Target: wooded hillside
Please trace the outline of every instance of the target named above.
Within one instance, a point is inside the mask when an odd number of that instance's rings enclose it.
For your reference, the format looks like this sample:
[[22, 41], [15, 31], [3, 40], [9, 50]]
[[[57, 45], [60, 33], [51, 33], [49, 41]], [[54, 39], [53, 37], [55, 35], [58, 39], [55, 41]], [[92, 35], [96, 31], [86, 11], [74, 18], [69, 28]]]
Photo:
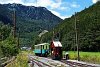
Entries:
[[100, 51], [99, 47], [100, 49], [100, 2], [97, 2], [97, 3], [93, 5], [88, 8], [86, 8], [80, 12], [78, 12], [75, 16], [74, 14], [71, 18], [67, 18], [61, 23], [50, 32], [41, 37], [42, 42], [50, 42], [52, 40], [53, 34], [53, 30], [54, 32], [54, 37], [58, 38], [56, 37], [58, 37], [61, 42], [63, 46], [63, 50], [76, 50], [75, 37], [75, 17], [76, 19], [76, 23], [77, 23], [76, 27], [77, 25], [78, 36], [79, 50], [82, 51]]

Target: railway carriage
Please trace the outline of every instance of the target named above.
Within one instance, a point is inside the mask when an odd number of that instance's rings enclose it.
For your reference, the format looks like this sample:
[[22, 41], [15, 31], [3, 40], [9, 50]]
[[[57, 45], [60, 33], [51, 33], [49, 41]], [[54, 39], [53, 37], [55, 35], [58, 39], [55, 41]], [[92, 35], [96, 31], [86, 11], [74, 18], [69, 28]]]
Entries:
[[51, 44], [47, 43], [44, 43], [35, 45], [35, 47], [34, 51], [35, 55], [40, 56], [48, 56], [50, 54], [52, 59], [58, 59], [56, 60], [62, 59], [62, 45], [60, 41], [52, 41]]
[[47, 56], [50, 52], [50, 48], [49, 50], [50, 44], [48, 43], [41, 43], [43, 44], [39, 44], [35, 45], [35, 47], [34, 51], [35, 55], [40, 56]]

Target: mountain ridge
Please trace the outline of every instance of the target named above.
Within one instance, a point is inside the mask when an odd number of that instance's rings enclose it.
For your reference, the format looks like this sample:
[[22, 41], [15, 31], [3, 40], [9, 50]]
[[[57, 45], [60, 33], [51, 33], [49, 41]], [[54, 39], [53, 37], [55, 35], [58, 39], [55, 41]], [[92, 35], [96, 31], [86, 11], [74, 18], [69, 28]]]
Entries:
[[35, 36], [44, 30], [50, 30], [52, 29], [58, 24], [62, 21], [62, 19], [53, 14], [53, 13], [44, 7], [27, 6], [21, 4], [17, 4], [13, 3], [15, 4], [0, 4], [0, 17], [1, 17], [0, 21], [3, 21], [5, 23], [9, 23], [13, 25], [13, 20], [14, 10], [16, 13], [16, 30], [18, 31], [16, 31], [18, 34], [19, 28], [21, 33], [20, 36], [22, 38], [28, 38], [28, 39], [32, 41], [31, 38], [32, 40], [32, 36], [34, 38]]

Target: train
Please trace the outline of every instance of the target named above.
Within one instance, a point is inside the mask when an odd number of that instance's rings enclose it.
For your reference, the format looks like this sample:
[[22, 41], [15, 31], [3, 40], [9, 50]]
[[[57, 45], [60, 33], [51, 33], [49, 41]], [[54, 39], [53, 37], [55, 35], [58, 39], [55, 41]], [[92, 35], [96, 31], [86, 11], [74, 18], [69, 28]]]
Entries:
[[48, 56], [48, 55], [50, 52], [50, 46], [49, 48], [50, 44], [48, 43], [41, 43], [43, 44], [38, 44], [33, 47], [35, 48], [34, 51], [35, 55], [40, 56]]
[[50, 56], [51, 58], [56, 60], [57, 59], [61, 59], [62, 57], [62, 45], [60, 41], [53, 41], [49, 44], [50, 43], [44, 43], [38, 44], [33, 47], [35, 48], [34, 51], [35, 55], [40, 56], [46, 56], [44, 57]]

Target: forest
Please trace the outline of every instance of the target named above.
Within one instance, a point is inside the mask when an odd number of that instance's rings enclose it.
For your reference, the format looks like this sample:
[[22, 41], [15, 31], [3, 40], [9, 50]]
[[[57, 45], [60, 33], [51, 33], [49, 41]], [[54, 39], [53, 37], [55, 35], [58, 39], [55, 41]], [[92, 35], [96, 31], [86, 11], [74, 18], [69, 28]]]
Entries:
[[76, 43], [75, 39], [76, 37], [75, 33], [76, 35], [75, 24], [75, 18], [76, 20], [76, 26], [78, 37], [79, 50], [81, 51], [85, 51], [96, 52], [100, 51], [99, 47], [100, 49], [100, 9], [99, 5], [100, 7], [100, 2], [96, 2], [98, 3], [94, 4], [88, 8], [86, 8], [80, 12], [78, 12], [70, 17], [71, 18], [67, 18], [64, 20], [62, 22], [49, 32], [45, 34], [40, 38], [37, 38], [36, 43], [35, 41], [36, 45], [40, 40], [40, 44], [42, 42], [49, 42], [55, 39], [59, 39], [61, 42], [63, 46], [63, 50], [69, 51], [71, 50], [75, 50], [77, 49], [77, 45], [74, 43]]

